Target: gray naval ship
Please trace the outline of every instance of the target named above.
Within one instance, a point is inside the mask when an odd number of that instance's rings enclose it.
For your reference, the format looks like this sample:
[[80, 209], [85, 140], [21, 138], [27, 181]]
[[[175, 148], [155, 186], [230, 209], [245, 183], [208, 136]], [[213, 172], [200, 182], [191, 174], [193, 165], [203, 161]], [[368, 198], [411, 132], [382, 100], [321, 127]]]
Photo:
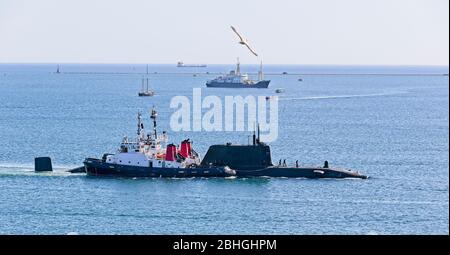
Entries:
[[207, 81], [206, 84], [207, 87], [226, 88], [268, 88], [270, 80], [264, 80], [262, 69], [262, 62], [258, 74], [258, 80], [253, 80], [249, 78], [248, 74], [241, 74], [240, 68], [239, 58], [235, 70], [230, 71], [230, 73], [224, 76], [220, 76], [212, 80]]

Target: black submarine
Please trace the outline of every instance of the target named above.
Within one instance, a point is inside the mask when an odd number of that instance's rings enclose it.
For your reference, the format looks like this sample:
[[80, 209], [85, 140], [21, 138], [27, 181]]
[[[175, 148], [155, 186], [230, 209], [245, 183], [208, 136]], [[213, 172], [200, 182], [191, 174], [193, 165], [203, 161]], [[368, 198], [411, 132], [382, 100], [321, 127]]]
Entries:
[[270, 146], [260, 141], [258, 127], [258, 137], [253, 133], [253, 143], [250, 145], [233, 145], [230, 143], [223, 145], [214, 145], [210, 146], [200, 165], [202, 167], [210, 166], [219, 167], [227, 166], [235, 171], [237, 177], [277, 177], [300, 178], [356, 178], [367, 179], [368, 176], [358, 173], [360, 172], [344, 169], [329, 168], [328, 161], [325, 161], [323, 167], [307, 167], [299, 166], [297, 161], [295, 166], [289, 166], [285, 163], [280, 161], [278, 165], [272, 164]]

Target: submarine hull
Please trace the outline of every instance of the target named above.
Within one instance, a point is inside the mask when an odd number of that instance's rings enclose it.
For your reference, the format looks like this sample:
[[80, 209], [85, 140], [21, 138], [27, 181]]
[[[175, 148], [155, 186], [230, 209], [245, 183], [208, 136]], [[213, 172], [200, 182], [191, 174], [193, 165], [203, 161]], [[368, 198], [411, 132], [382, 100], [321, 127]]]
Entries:
[[84, 164], [86, 173], [90, 176], [103, 176], [136, 177], [158, 177], [181, 178], [204, 177], [230, 177], [235, 175], [235, 171], [230, 169], [227, 167], [213, 167], [191, 168], [166, 168], [146, 167], [114, 164], [106, 163], [99, 159], [85, 159]]
[[303, 178], [360, 178], [365, 179], [368, 177], [355, 171], [335, 169], [324, 166], [324, 167], [301, 167], [282, 166], [280, 165], [276, 166], [272, 164], [270, 149], [268, 145], [261, 143], [253, 145], [233, 145], [229, 144], [223, 145], [211, 145], [201, 163], [201, 166], [227, 166], [236, 171], [236, 176], [241, 177], [263, 177], [261, 176], [274, 177]]
[[353, 171], [327, 168], [301, 167], [280, 167], [274, 166], [261, 169], [249, 170], [236, 170], [236, 175], [239, 177], [275, 177], [298, 178], [310, 178], [314, 179], [319, 178], [356, 178], [367, 179], [368, 177]]

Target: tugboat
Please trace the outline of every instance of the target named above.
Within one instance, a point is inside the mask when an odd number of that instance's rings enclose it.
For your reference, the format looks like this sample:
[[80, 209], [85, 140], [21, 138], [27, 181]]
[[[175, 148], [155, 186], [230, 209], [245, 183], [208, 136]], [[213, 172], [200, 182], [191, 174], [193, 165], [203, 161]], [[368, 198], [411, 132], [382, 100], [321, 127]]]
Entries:
[[367, 179], [367, 176], [355, 171], [344, 169], [330, 168], [327, 160], [322, 167], [315, 167], [299, 166], [298, 160], [294, 166], [288, 166], [285, 160], [277, 165], [272, 164], [270, 148], [267, 144], [260, 141], [258, 127], [258, 137], [253, 133], [253, 145], [233, 145], [230, 143], [223, 145], [212, 145], [208, 150], [199, 167], [213, 166], [215, 167], [226, 166], [235, 170], [237, 177], [278, 177], [301, 178], [356, 178]]
[[182, 141], [180, 148], [173, 144], [167, 144], [168, 138], [165, 131], [162, 135], [158, 135], [156, 129], [156, 121], [157, 113], [153, 108], [150, 115], [153, 120], [153, 134], [147, 134], [144, 128], [140, 112], [137, 117], [138, 123], [137, 136], [135, 140], [131, 140], [126, 137], [124, 137], [117, 153], [113, 154], [104, 154], [101, 159], [91, 158], [85, 158], [84, 165], [87, 175], [94, 176], [112, 176], [135, 177], [173, 177], [177, 178], [192, 177], [230, 177], [236, 175], [235, 171], [226, 166], [206, 166], [200, 167], [200, 157], [193, 149], [189, 139]]
[[206, 87], [233, 88], [268, 88], [270, 80], [264, 80], [262, 69], [262, 63], [261, 61], [260, 69], [258, 73], [258, 80], [251, 80], [247, 74], [240, 74], [240, 64], [238, 58], [237, 64], [235, 70], [230, 71], [230, 73], [224, 76], [220, 76], [212, 80], [206, 82]]
[[144, 91], [144, 79], [142, 79], [142, 86], [141, 90], [138, 94], [138, 96], [152, 96], [154, 95], [154, 91], [150, 90], [149, 91], [148, 81], [148, 77], [146, 80], [146, 88]]

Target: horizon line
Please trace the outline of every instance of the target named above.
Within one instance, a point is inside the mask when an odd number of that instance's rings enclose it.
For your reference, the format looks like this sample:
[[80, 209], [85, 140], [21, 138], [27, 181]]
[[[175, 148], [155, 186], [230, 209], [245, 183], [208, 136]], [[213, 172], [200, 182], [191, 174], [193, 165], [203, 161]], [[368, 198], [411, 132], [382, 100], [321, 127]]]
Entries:
[[[171, 63], [166, 62], [162, 63], [130, 62], [0, 62], [0, 65], [16, 64], [19, 65], [28, 65], [32, 64], [41, 65], [72, 65], [70, 64], [77, 65], [172, 65], [176, 66], [177, 62]], [[382, 66], [403, 67], [407, 66], [416, 67], [449, 67], [449, 65], [439, 64], [324, 64], [299, 64], [287, 63], [289, 64], [281, 63], [267, 63], [263, 65], [273, 65], [296, 66]], [[189, 62], [186, 64], [197, 65], [195, 64], [216, 65], [234, 65], [237, 63], [211, 63]], [[259, 65], [259, 63], [249, 64], [241, 64], [242, 65]], [[203, 68], [201, 67], [186, 67], [189, 68]]]

